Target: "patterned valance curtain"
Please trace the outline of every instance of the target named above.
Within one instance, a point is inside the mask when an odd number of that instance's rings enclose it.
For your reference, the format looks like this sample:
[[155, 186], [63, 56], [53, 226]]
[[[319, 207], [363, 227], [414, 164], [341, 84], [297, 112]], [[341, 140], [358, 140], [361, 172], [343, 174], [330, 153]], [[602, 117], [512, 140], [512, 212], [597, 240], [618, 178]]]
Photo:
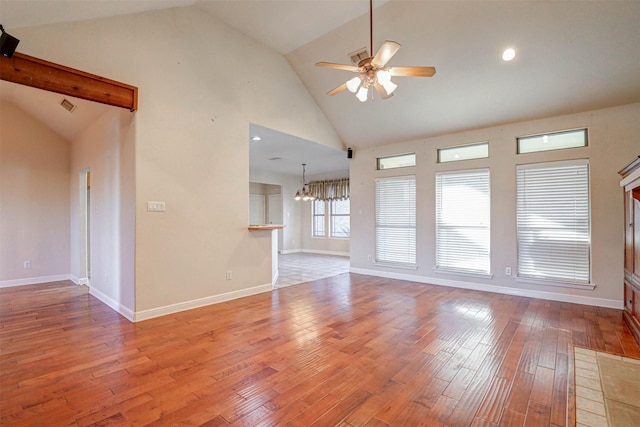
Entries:
[[349, 178], [343, 179], [323, 181], [316, 181], [309, 183], [309, 190], [316, 198], [316, 199], [325, 201], [347, 199], [349, 198]]

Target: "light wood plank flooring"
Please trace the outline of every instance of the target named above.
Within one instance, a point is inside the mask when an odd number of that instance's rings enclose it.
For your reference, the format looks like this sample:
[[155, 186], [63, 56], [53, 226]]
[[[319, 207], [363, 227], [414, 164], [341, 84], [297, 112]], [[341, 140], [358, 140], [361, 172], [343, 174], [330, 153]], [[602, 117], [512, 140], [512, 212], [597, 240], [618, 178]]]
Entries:
[[559, 426], [574, 422], [572, 382], [573, 345], [639, 358], [640, 350], [622, 323], [621, 311], [450, 288], [351, 274], [345, 274], [246, 298], [132, 324], [86, 293], [86, 289], [66, 282], [0, 289], [0, 426], [180, 425], [288, 426], [446, 426]]

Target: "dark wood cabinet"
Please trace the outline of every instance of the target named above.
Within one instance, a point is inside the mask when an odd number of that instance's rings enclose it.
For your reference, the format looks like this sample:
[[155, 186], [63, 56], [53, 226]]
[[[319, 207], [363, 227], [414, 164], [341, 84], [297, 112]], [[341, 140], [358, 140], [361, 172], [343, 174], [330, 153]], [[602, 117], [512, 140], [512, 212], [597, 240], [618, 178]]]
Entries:
[[640, 155], [618, 173], [622, 176], [621, 186], [624, 190], [625, 239], [624, 256], [624, 310], [623, 315], [625, 320], [636, 340], [640, 345]]

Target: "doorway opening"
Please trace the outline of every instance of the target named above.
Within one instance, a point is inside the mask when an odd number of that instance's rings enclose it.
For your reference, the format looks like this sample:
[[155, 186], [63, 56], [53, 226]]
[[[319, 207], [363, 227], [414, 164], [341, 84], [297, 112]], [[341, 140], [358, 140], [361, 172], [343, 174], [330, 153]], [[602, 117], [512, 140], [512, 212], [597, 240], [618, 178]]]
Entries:
[[90, 250], [91, 234], [91, 218], [90, 214], [91, 190], [91, 174], [89, 168], [80, 172], [79, 198], [80, 204], [80, 216], [79, 220], [80, 230], [80, 243], [79, 247], [80, 257], [80, 273], [81, 277], [79, 283], [90, 287], [91, 269], [91, 254]]

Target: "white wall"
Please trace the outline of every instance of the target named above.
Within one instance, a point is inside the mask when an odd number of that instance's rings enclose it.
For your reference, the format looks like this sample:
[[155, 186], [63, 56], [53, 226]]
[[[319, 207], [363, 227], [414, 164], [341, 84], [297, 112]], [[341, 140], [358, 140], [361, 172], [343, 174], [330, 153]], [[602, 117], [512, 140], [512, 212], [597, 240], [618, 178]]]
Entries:
[[85, 239], [84, 228], [84, 207], [81, 195], [84, 190], [81, 178], [83, 171], [89, 169], [91, 174], [90, 225], [90, 292], [130, 319], [133, 319], [135, 303], [134, 298], [134, 269], [135, 189], [134, 144], [135, 128], [134, 115], [128, 111], [113, 107], [78, 136], [72, 143], [70, 184], [71, 230], [71, 275], [81, 281], [86, 279], [84, 264]]
[[[69, 179], [70, 143], [12, 103], [0, 102], [0, 200], [0, 286], [8, 286], [68, 279], [70, 266], [69, 251]], [[27, 260], [31, 262], [31, 268], [25, 269], [23, 263]]]
[[[135, 318], [142, 319], [271, 288], [271, 235], [248, 232], [249, 124], [256, 123], [309, 140], [340, 148], [342, 143], [285, 58], [194, 7], [188, 7], [96, 20], [20, 29], [13, 34], [21, 39], [21, 52], [138, 86], [140, 96], [135, 129]], [[164, 213], [146, 212], [146, 201], [164, 201], [168, 210]], [[225, 280], [226, 271], [233, 271], [233, 280]]]
[[[359, 149], [358, 154], [351, 162], [351, 261], [352, 271], [392, 277], [408, 278], [416, 281], [481, 289], [621, 308], [623, 295], [623, 193], [619, 186], [620, 177], [617, 172], [640, 153], [640, 103], [626, 106], [483, 129], [370, 149]], [[513, 276], [505, 276], [505, 267], [512, 267], [516, 271], [517, 263], [515, 178], [516, 165], [587, 157], [590, 161], [592, 248], [592, 282], [597, 286], [592, 290], [582, 290], [549, 286], [538, 286], [515, 281]], [[489, 167], [491, 172], [491, 249], [493, 278], [489, 279], [434, 273], [435, 261], [435, 173], [441, 171], [471, 169]], [[417, 181], [417, 265], [417, 270], [383, 267], [368, 261], [367, 256], [374, 253], [374, 179], [378, 177], [415, 174]], [[589, 147], [521, 155], [516, 154], [516, 137], [520, 136], [583, 127], [588, 127]], [[442, 164], [436, 164], [436, 148], [489, 141], [490, 158]], [[383, 171], [376, 171], [376, 157], [414, 151], [417, 156], [417, 167]]]

